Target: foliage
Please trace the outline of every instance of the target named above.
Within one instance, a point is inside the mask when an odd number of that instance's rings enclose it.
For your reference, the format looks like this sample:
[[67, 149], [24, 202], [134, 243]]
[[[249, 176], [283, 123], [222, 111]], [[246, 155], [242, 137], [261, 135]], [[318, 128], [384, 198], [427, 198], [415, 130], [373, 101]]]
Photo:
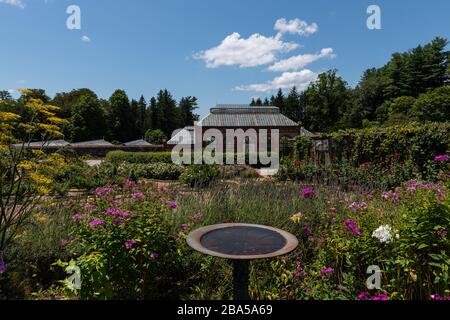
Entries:
[[[10, 105], [0, 100], [2, 107], [0, 113], [0, 200], [0, 251], [2, 253], [18, 232], [42, 196], [48, 194], [53, 182], [49, 175], [57, 173], [64, 161], [60, 155], [56, 154], [48, 155], [39, 150], [30, 151], [25, 147], [36, 138], [43, 141], [62, 135], [60, 126], [66, 122], [56, 116], [58, 108], [33, 97], [34, 92], [29, 90], [23, 90], [22, 98], [27, 114], [26, 118], [9, 111]], [[18, 142], [17, 147], [10, 144], [14, 142]]]
[[[97, 190], [97, 197], [89, 202], [73, 219], [79, 221], [76, 238], [84, 249], [83, 254], [76, 259], [75, 263], [81, 270], [81, 288], [78, 292], [80, 299], [154, 299], [171, 297], [177, 289], [172, 286], [180, 272], [176, 243], [174, 239], [168, 232], [162, 217], [168, 214], [173, 206], [168, 193], [160, 190], [155, 185], [135, 184], [128, 180], [123, 187], [111, 185]], [[67, 266], [67, 263], [58, 262], [58, 265]]]
[[150, 143], [153, 144], [162, 144], [167, 141], [167, 137], [160, 129], [154, 130], [149, 129], [145, 134], [145, 140]]
[[410, 116], [418, 121], [450, 121], [450, 86], [443, 86], [429, 92], [421, 94], [417, 99], [410, 111]]
[[219, 177], [220, 171], [217, 165], [198, 165], [194, 164], [187, 167], [181, 175], [179, 179], [186, 184], [192, 187], [207, 187], [214, 183]]
[[106, 156], [106, 160], [113, 163], [118, 164], [123, 162], [136, 163], [148, 164], [149, 163], [172, 163], [171, 152], [137, 152], [115, 151], [110, 151]]
[[314, 143], [312, 139], [308, 137], [304, 136], [296, 136], [293, 140], [292, 142], [293, 146], [292, 150], [293, 154], [293, 158], [297, 160], [306, 160], [310, 156], [312, 151], [314, 147]]
[[131, 179], [136, 180], [144, 178], [148, 179], [171, 180], [177, 180], [183, 172], [183, 168], [182, 166], [170, 163], [150, 163], [146, 164], [136, 163], [130, 163], [124, 162], [118, 166], [117, 173], [119, 175], [122, 177]]

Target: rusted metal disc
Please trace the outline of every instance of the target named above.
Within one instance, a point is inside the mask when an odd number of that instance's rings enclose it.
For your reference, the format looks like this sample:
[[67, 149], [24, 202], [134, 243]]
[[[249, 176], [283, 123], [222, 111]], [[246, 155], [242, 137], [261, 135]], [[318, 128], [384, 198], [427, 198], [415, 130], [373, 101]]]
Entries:
[[293, 235], [283, 230], [267, 226], [251, 224], [233, 223], [227, 223], [208, 226], [195, 230], [188, 235], [187, 242], [189, 246], [196, 250], [205, 254], [222, 258], [233, 259], [248, 260], [268, 258], [286, 254], [295, 249], [298, 244], [297, 238]]

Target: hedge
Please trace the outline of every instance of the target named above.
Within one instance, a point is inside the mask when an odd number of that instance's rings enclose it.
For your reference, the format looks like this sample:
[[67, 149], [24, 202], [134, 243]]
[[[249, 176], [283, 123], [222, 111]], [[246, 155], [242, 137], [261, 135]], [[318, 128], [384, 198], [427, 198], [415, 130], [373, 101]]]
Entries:
[[171, 152], [128, 152], [118, 150], [120, 151], [112, 151], [108, 152], [106, 156], [106, 160], [116, 164], [123, 163], [123, 162], [134, 163], [146, 164], [153, 163], [172, 163], [171, 156]]
[[[171, 152], [137, 152], [115, 151], [110, 151], [106, 156], [106, 160], [117, 165], [125, 162], [130, 163], [139, 164], [162, 163], [173, 163], [171, 157]], [[260, 163], [258, 158], [258, 163], [254, 165], [255, 167], [265, 166]], [[236, 163], [238, 154], [234, 154], [234, 163]], [[246, 165], [249, 161], [249, 154], [247, 154], [246, 159]], [[225, 164], [225, 158], [227, 154], [225, 152], [223, 155]], [[192, 165], [193, 161], [194, 153], [192, 153]]]
[[432, 123], [423, 124], [413, 123], [388, 127], [376, 127], [372, 128], [347, 130], [332, 134], [332, 155], [339, 160], [346, 159], [350, 160], [357, 165], [367, 162], [382, 162], [392, 158], [393, 154], [405, 161], [410, 160], [422, 170], [426, 165], [434, 156], [447, 153], [450, 149], [450, 122]]

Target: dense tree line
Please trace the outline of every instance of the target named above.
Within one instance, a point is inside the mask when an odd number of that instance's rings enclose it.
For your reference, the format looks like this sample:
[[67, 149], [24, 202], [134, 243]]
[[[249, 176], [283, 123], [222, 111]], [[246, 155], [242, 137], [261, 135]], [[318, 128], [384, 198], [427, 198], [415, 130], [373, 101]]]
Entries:
[[273, 105], [280, 108], [281, 112], [293, 120], [302, 122], [304, 126], [313, 131], [328, 132], [343, 129], [395, 124], [412, 121], [450, 121], [450, 78], [449, 51], [444, 50], [448, 43], [446, 39], [436, 38], [425, 46], [420, 46], [403, 53], [394, 53], [390, 61], [380, 68], [372, 68], [365, 71], [361, 79], [355, 88], [350, 88], [344, 79], [338, 75], [336, 70], [331, 70], [319, 75], [318, 79], [300, 94], [295, 87], [285, 96], [280, 89], [276, 95], [269, 98], [252, 100], [251, 105]]
[[[69, 92], [57, 93], [53, 99], [46, 95], [45, 91], [41, 89], [32, 89], [29, 95], [34, 98], [38, 98], [47, 103], [60, 107], [58, 116], [70, 120], [68, 125], [64, 127], [65, 140], [74, 142], [105, 138], [110, 141], [123, 142], [144, 138], [146, 136], [154, 136], [151, 132], [159, 130], [164, 134], [159, 136], [170, 137], [174, 130], [188, 125], [192, 125], [194, 121], [198, 120], [198, 116], [194, 112], [197, 107], [197, 98], [192, 96], [184, 97], [177, 102], [168, 90], [160, 90], [155, 97], [151, 97], [148, 104], [142, 95], [139, 100], [130, 100], [124, 90], [116, 90], [108, 100], [101, 99], [90, 89], [82, 88]], [[6, 91], [0, 91], [0, 100], [8, 101], [9, 108], [23, 117], [27, 117], [23, 108], [23, 102], [26, 97], [22, 96], [16, 100]]]

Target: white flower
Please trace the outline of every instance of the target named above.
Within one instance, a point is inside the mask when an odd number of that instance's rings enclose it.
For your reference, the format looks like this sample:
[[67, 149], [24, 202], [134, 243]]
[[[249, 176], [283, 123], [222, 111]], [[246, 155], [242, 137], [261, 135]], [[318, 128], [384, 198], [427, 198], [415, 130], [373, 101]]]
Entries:
[[392, 229], [390, 225], [379, 226], [372, 234], [372, 238], [376, 238], [382, 243], [390, 243], [393, 239], [393, 237], [391, 233]]

